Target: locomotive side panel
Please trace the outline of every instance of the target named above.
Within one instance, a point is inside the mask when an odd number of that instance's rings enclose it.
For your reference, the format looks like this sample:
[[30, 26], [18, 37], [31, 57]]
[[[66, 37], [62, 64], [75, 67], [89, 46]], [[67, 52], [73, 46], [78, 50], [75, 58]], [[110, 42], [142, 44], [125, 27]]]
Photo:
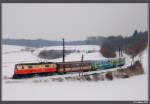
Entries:
[[41, 73], [56, 72], [56, 66], [57, 68], [56, 64], [44, 64], [30, 65], [27, 64], [23, 65], [17, 65], [15, 70], [15, 74], [30, 74]]

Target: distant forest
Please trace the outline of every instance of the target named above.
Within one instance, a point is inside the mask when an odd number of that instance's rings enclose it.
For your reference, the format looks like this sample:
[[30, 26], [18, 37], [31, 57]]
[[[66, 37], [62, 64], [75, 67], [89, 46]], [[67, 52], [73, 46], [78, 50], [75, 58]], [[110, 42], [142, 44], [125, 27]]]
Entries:
[[101, 45], [101, 49], [100, 51], [104, 57], [110, 58], [111, 57], [116, 57], [116, 51], [122, 50], [123, 52], [127, 54], [131, 57], [133, 62], [134, 62], [134, 58], [138, 55], [141, 56], [141, 54], [146, 48], [148, 44], [148, 31], [143, 32], [139, 32], [136, 30], [135, 30], [132, 36], [125, 37], [119, 36], [111, 36], [106, 39]]
[[[2, 39], [2, 44], [13, 45], [24, 46], [35, 47], [50, 46], [58, 46], [62, 45], [62, 42], [60, 38], [60, 41], [54, 41], [39, 39], [35, 40], [27, 39]], [[66, 45], [100, 45], [107, 39], [104, 37], [98, 36], [96, 37], [89, 37], [85, 40], [81, 41], [67, 41], [66, 39], [65, 44]]]

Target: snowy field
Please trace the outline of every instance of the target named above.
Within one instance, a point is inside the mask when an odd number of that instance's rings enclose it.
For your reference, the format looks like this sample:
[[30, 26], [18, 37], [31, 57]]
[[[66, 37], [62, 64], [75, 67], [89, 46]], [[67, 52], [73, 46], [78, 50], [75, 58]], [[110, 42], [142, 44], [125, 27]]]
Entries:
[[[37, 62], [38, 62], [39, 58], [37, 57], [37, 53], [38, 53], [42, 50], [56, 49], [57, 50], [63, 48], [58, 46], [40, 48], [38, 49], [33, 53], [32, 53], [28, 51], [20, 51], [26, 47], [19, 46], [3, 45], [2, 46], [2, 100], [5, 101], [61, 101], [67, 101], [77, 101], [75, 100], [82, 101], [86, 100], [91, 101], [111, 101], [115, 100], [120, 101], [127, 101], [131, 100], [135, 101], [142, 100], [147, 100], [148, 98], [148, 49], [147, 49], [143, 52], [142, 59], [143, 66], [145, 70], [145, 74], [128, 78], [126, 79], [115, 79], [112, 81], [106, 81], [88, 82], [86, 81], [82, 82], [76, 81], [70, 82], [66, 81], [62, 82], [52, 82], [50, 79], [52, 78], [69, 76], [70, 75], [78, 75], [76, 74], [58, 75], [39, 78], [33, 78], [17, 80], [13, 80], [13, 83], [7, 83], [8, 79], [5, 78], [7, 77], [11, 77], [13, 74], [14, 70], [14, 66], [16, 63]], [[98, 51], [100, 47], [99, 46], [91, 45], [87, 46], [83, 45], [79, 46], [66, 46], [66, 49], [70, 49], [81, 50], [81, 52], [80, 53], [76, 52], [70, 54], [66, 56], [66, 61], [77, 61], [81, 60], [82, 53], [84, 56], [84, 60], [93, 60], [102, 59], [104, 58]], [[47, 60], [50, 61], [55, 62], [62, 61], [62, 58], [51, 60]], [[129, 62], [131, 61], [127, 55], [125, 55], [127, 59], [127, 65], [131, 63]], [[89, 53], [85, 52], [88, 50], [96, 50], [92, 53]], [[43, 81], [39, 83], [35, 83], [36, 80], [41, 80]]]

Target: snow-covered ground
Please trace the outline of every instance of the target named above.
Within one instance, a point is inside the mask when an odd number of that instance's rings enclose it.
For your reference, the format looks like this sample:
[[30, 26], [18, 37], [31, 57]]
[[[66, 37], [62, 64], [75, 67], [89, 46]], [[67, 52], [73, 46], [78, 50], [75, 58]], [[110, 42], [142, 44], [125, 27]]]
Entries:
[[[82, 82], [77, 81], [69, 82], [66, 81], [62, 82], [52, 82], [50, 79], [53, 77], [60, 77], [58, 75], [39, 78], [35, 78], [16, 80], [12, 80], [16, 83], [6, 83], [8, 82], [6, 78], [5, 80], [6, 75], [7, 77], [11, 77], [13, 75], [14, 69], [14, 65], [17, 63], [34, 62], [38, 62], [38, 57], [36, 56], [38, 52], [42, 50], [57, 49], [57, 50], [63, 48], [59, 46], [39, 48], [33, 53], [26, 51], [20, 51], [26, 47], [19, 46], [3, 45], [2, 48], [2, 100], [6, 101], [7, 100], [15, 101], [14, 100], [20, 101], [23, 100], [23, 101], [30, 100], [30, 101], [35, 100], [43, 101], [66, 100], [73, 101], [78, 100], [82, 101], [83, 100], [95, 101], [118, 100], [135, 100], [133, 101], [142, 100], [147, 100], [148, 98], [148, 49], [143, 52], [142, 59], [143, 66], [145, 70], [145, 74], [128, 78], [126, 79], [114, 79], [113, 81], [109, 81], [87, 82], [88, 81]], [[81, 50], [81, 53], [76, 52], [66, 56], [66, 61], [70, 61], [71, 60], [76, 61], [81, 60], [82, 53], [84, 56], [84, 60], [91, 60], [100, 59], [104, 58], [98, 51], [100, 47], [98, 46], [93, 45], [87, 46], [82, 45], [80, 46], [67, 46], [66, 49], [79, 50]], [[62, 61], [62, 58], [51, 60], [47, 60], [50, 61]], [[87, 50], [96, 50], [92, 53], [86, 53]], [[128, 56], [126, 56], [127, 60], [127, 64], [129, 64], [130, 60]], [[61, 75], [61, 78], [62, 77], [70, 75], [77, 75], [75, 74], [69, 74], [67, 75]], [[39, 83], [35, 83], [36, 80], [41, 80], [43, 81]]]

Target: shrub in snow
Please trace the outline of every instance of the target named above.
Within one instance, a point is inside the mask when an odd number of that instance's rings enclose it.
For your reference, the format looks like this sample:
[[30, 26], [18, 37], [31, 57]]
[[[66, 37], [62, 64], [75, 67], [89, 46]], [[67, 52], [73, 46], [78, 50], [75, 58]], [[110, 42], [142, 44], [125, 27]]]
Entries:
[[49, 79], [45, 79], [44, 82], [49, 82]]
[[99, 78], [100, 76], [100, 81], [104, 81], [105, 77], [104, 79], [104, 75], [100, 74]]
[[122, 73], [121, 76], [121, 78], [129, 78], [130, 76], [126, 73]]
[[136, 61], [133, 66], [134, 67], [133, 70], [135, 73], [136, 74], [144, 74], [144, 70], [141, 63], [139, 62], [141, 61]]
[[105, 75], [108, 80], [113, 80], [113, 75], [111, 71], [108, 71]]
[[86, 78], [84, 76], [80, 76], [80, 80], [82, 81], [86, 81]]
[[5, 83], [21, 83], [23, 81], [19, 81], [17, 80], [13, 81], [7, 80], [9, 81], [5, 81]]
[[98, 73], [94, 73], [92, 76], [94, 81], [103, 80], [102, 76]]
[[118, 78], [129, 78], [130, 77], [128, 73], [122, 72], [117, 72], [119, 73], [115, 73], [114, 76]]
[[78, 77], [79, 76], [73, 76], [72, 79], [72, 81], [77, 81]]
[[87, 81], [91, 81], [91, 77], [88, 75], [84, 75], [84, 76]]
[[40, 79], [37, 79], [33, 80], [33, 83], [41, 83], [43, 81]]
[[8, 76], [4, 76], [3, 79], [9, 79], [9, 77]]
[[113, 72], [114, 77], [119, 78], [129, 78], [130, 76], [130, 75], [127, 71], [126, 69], [116, 69], [118, 70], [114, 71]]
[[133, 65], [124, 69], [124, 73], [125, 72], [130, 76], [142, 74], [144, 74], [144, 70], [141, 63], [139, 62], [141, 61], [136, 61]]
[[83, 77], [85, 76], [73, 76], [72, 78], [71, 76], [71, 81], [82, 81], [87, 80]]
[[119, 78], [119, 72], [116, 70], [114, 71], [113, 72], [114, 77]]
[[76, 77], [76, 80], [81, 81], [82, 81], [82, 78], [84, 77], [78, 77], [80, 76]]
[[64, 79], [60, 77], [58, 78], [52, 78], [52, 81], [61, 82], [65, 81], [64, 80]]
[[71, 77], [65, 77], [65, 80], [70, 81], [71, 81]]
[[64, 80], [64, 79], [60, 77], [58, 78], [57, 79], [58, 82], [63, 82]]
[[56, 78], [51, 78], [52, 81], [56, 81]]
[[126, 68], [121, 69], [117, 69], [117, 71], [113, 71], [115, 77], [120, 78], [129, 78], [131, 76], [137, 75], [144, 74], [144, 70], [141, 63], [139, 62], [141, 61], [136, 61], [133, 65]]

